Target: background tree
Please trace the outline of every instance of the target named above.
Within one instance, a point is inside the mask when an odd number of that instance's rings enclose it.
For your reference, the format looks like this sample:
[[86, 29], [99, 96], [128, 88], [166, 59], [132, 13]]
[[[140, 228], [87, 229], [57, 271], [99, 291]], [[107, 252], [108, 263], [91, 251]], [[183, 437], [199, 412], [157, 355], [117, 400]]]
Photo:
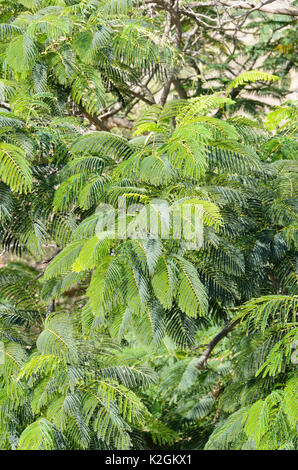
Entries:
[[[25, 0], [4, 5], [1, 10], [0, 209], [0, 238], [4, 261], [0, 275], [0, 337], [4, 345], [5, 364], [0, 366], [0, 447], [6, 449], [124, 449], [128, 448], [287, 449], [297, 448], [297, 379], [294, 348], [297, 337], [297, 109], [289, 100], [265, 113], [264, 92], [282, 99], [289, 90], [289, 72], [294, 65], [295, 5], [276, 7], [277, 2], [243, 3], [237, 11], [228, 2], [176, 3], [165, 2], [135, 3], [83, 1], [58, 2]], [[193, 249], [186, 238], [149, 239], [141, 220], [157, 198], [165, 200], [173, 213], [189, 204], [203, 208], [203, 245]], [[142, 231], [143, 237], [122, 239], [98, 230], [110, 213], [98, 209], [102, 202], [116, 211], [116, 228], [120, 225], [119, 197], [128, 206], [143, 203], [143, 211], [128, 213], [126, 223]], [[252, 46], [245, 44], [246, 31], [252, 31], [257, 43]], [[166, 227], [167, 220], [155, 205], [160, 222]], [[257, 92], [261, 97], [252, 99], [250, 92]]]

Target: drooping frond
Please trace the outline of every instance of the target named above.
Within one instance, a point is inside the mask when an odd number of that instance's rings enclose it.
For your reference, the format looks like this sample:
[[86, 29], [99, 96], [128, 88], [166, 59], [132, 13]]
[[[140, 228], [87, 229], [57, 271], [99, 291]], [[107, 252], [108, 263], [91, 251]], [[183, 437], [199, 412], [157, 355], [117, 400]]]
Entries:
[[19, 71], [21, 66], [22, 73], [26, 73], [32, 68], [36, 61], [38, 52], [36, 44], [33, 38], [29, 34], [25, 33], [14, 38], [9, 44], [7, 51], [7, 63], [15, 72]]
[[0, 175], [3, 182], [19, 193], [26, 192], [31, 189], [31, 171], [30, 166], [25, 153], [22, 149], [14, 145], [6, 143], [0, 143]]
[[241, 74], [229, 84], [227, 88], [228, 93], [231, 89], [236, 88], [248, 82], [265, 81], [274, 81], [279, 80], [279, 77], [272, 75], [269, 73], [257, 70], [253, 70], [245, 72]]

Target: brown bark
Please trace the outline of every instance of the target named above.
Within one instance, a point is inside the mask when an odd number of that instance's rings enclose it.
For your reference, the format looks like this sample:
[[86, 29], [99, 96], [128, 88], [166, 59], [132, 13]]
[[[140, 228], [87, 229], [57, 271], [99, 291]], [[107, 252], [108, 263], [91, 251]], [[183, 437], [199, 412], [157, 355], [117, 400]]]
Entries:
[[199, 359], [196, 365], [196, 368], [200, 370], [201, 369], [207, 365], [207, 361], [211, 353], [215, 347], [223, 338], [227, 336], [230, 331], [240, 322], [241, 318], [239, 318], [227, 324], [208, 344], [207, 347], [203, 352], [199, 358]]

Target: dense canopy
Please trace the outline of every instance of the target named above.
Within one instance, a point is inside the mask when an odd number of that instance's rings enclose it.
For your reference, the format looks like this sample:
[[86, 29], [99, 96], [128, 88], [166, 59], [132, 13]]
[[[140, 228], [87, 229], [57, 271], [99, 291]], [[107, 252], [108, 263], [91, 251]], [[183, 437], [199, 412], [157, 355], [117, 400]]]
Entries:
[[297, 127], [296, 86], [298, 2], [267, 1], [241, 2], [206, 0], [7, 0], [0, 4], [0, 450], [183, 449], [280, 450], [297, 449], [298, 394], [297, 375], [298, 350], [297, 227]]

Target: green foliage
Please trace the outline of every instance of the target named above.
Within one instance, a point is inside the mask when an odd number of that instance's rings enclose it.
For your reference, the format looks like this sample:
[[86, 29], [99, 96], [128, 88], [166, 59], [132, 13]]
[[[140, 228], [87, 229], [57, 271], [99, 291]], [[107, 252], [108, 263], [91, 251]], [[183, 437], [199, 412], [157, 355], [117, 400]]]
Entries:
[[[256, 103], [250, 116], [246, 112], [252, 101], [237, 95], [242, 90], [273, 91], [278, 76], [268, 73], [265, 58], [264, 70], [247, 70], [225, 83], [224, 73], [218, 84], [206, 88], [210, 77], [199, 70], [202, 83], [190, 97], [188, 73], [195, 59], [205, 60], [203, 52], [188, 55], [170, 45], [161, 30], [164, 14], [148, 16], [142, 3], [138, 14], [132, 1], [83, 2], [21, 1], [0, 12], [0, 109], [0, 241], [3, 257], [0, 275], [0, 340], [4, 345], [4, 364], [0, 364], [0, 447], [5, 450], [128, 449], [297, 449], [297, 374], [295, 369], [297, 332], [297, 110], [291, 101], [275, 107], [264, 117]], [[163, 106], [156, 102], [160, 84], [181, 90], [179, 99], [169, 98]], [[194, 42], [188, 26], [182, 17], [182, 41]], [[181, 78], [176, 70], [184, 59], [186, 78]], [[171, 223], [174, 219], [184, 228], [178, 235]], [[207, 354], [202, 368], [198, 359], [208, 345]], [[115, 122], [130, 124], [111, 133]], [[147, 225], [147, 214], [158, 222], [155, 227]], [[216, 50], [221, 46], [210, 38], [210, 43]], [[202, 6], [205, 15], [214, 7]]]
[[4, 142], [0, 144], [0, 163], [1, 161], [0, 173], [2, 181], [12, 188], [14, 190], [21, 193], [31, 189], [32, 179], [31, 170], [27, 160], [25, 152], [20, 148], [12, 144], [6, 143]]
[[250, 71], [244, 72], [241, 74], [234, 80], [230, 83], [227, 89], [227, 92], [244, 84], [248, 82], [254, 82], [262, 80], [263, 81], [274, 81], [279, 80], [279, 77], [269, 74], [269, 73], [256, 70], [252, 70]]

